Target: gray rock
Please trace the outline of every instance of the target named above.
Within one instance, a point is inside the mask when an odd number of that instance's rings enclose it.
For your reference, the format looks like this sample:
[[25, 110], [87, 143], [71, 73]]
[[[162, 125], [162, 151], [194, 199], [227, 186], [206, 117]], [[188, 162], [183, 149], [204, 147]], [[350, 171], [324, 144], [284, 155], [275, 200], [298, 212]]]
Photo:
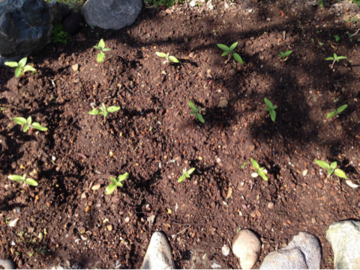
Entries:
[[321, 249], [319, 241], [316, 237], [310, 234], [301, 232], [296, 236], [295, 236], [288, 246], [277, 251], [272, 252], [267, 255], [264, 260], [260, 268], [261, 269], [319, 269], [321, 260]]
[[2, 0], [0, 3], [0, 67], [6, 61], [17, 61], [26, 56], [33, 55], [41, 51], [51, 40], [52, 22], [59, 22], [63, 17], [69, 13], [69, 8], [65, 5], [55, 1], [48, 3], [42, 0]]
[[166, 237], [162, 232], [156, 232], [152, 235], [151, 240], [146, 253], [144, 259], [141, 269], [174, 269], [175, 267], [170, 245], [169, 244]]
[[334, 269], [360, 269], [360, 221], [352, 221], [351, 220], [332, 223], [326, 231], [326, 238], [331, 244], [334, 254]]
[[6, 260], [0, 259], [0, 266], [4, 268], [2, 269], [15, 269], [15, 266], [11, 260]]
[[82, 15], [84, 16], [86, 23], [90, 26], [94, 26], [99, 27], [105, 29], [110, 29], [117, 30], [134, 23], [140, 12], [142, 8], [142, 0], [88, 0], [85, 4], [82, 9]]

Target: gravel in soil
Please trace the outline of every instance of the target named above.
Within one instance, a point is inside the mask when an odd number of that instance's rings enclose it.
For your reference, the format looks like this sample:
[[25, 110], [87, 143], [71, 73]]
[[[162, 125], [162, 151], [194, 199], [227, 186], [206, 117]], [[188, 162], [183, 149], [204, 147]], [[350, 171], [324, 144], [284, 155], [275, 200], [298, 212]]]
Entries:
[[[332, 253], [330, 244], [325, 240], [325, 230], [331, 223], [348, 218], [358, 218], [360, 214], [359, 190], [350, 188], [344, 181], [334, 176], [327, 178], [326, 173], [315, 164], [314, 159], [337, 162], [354, 183], [358, 183], [359, 149], [359, 71], [358, 36], [350, 37], [359, 27], [357, 22], [349, 19], [358, 15], [358, 9], [350, 4], [343, 13], [327, 3], [324, 8], [308, 5], [306, 1], [285, 1], [238, 1], [225, 7], [223, 2], [213, 1], [214, 8], [178, 6], [159, 11], [145, 8], [135, 24], [119, 31], [84, 28], [69, 45], [49, 44], [44, 52], [29, 59], [39, 72], [15, 79], [13, 70], [6, 67], [0, 68], [0, 150], [0, 202], [0, 254], [13, 260], [19, 268], [47, 268], [60, 263], [66, 267], [103, 268], [139, 268], [152, 233], [157, 230], [164, 231], [169, 238], [176, 264], [180, 268], [210, 268], [215, 262], [223, 268], [239, 268], [238, 262], [234, 256], [224, 256], [221, 250], [224, 245], [231, 246], [231, 242], [239, 228], [250, 228], [260, 236], [263, 246], [257, 268], [268, 253], [284, 246], [301, 230], [317, 235], [322, 244], [322, 268], [332, 268]], [[46, 133], [33, 130], [25, 133], [11, 119], [18, 116], [29, 116], [49, 129]], [[236, 50], [244, 59], [244, 65], [222, 56], [217, 43], [229, 45], [239, 42]], [[104, 195], [109, 178], [129, 171], [130, 177], [111, 195]], [[39, 182], [39, 187], [27, 187], [7, 179], [8, 174], [28, 174]], [[121, 110], [104, 117], [88, 115], [89, 110], [102, 104], [120, 106]], [[251, 177], [251, 157], [268, 170], [269, 181]], [[110, 49], [103, 64], [97, 64], [95, 45], [102, 37]], [[166, 64], [154, 54], [158, 50], [180, 58], [181, 64]], [[272, 122], [265, 108], [264, 97], [278, 105], [276, 121]], [[344, 104], [350, 105], [338, 118], [326, 119], [327, 113]], [[203, 125], [190, 112], [189, 99], [199, 108], [205, 120]], [[190, 178], [180, 183], [176, 182], [184, 168], [197, 168]], [[325, 58], [335, 53], [349, 57], [331, 66]], [[279, 52], [294, 51], [285, 62], [278, 58]], [[207, 260], [201, 262], [195, 258], [205, 255]], [[15, 219], [19, 219], [14, 227], [7, 226]], [[339, 35], [341, 39], [336, 43], [333, 35]]]

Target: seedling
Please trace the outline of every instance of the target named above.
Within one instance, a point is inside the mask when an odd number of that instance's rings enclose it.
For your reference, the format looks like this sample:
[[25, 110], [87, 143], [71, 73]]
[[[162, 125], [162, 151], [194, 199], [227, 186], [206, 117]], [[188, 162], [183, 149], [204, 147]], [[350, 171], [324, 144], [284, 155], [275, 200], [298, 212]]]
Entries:
[[26, 119], [22, 117], [19, 117], [13, 118], [13, 121], [20, 125], [24, 125], [23, 130], [23, 132], [27, 132], [28, 131], [30, 127], [41, 131], [46, 131], [49, 129], [45, 127], [40, 125], [38, 122], [32, 122], [32, 118], [31, 116]]
[[112, 113], [117, 111], [120, 110], [120, 107], [116, 106], [111, 106], [107, 108], [106, 107], [104, 103], [102, 103], [102, 106], [98, 109], [94, 108], [93, 110], [89, 111], [89, 114], [92, 115], [97, 115], [101, 114], [104, 116], [104, 120], [106, 118], [108, 113]]
[[35, 180], [30, 178], [26, 178], [26, 174], [22, 175], [24, 176], [16, 175], [9, 175], [8, 177], [10, 180], [17, 181], [21, 183], [25, 183], [24, 182], [29, 185], [34, 186], [38, 186], [38, 184]]
[[190, 175], [194, 172], [195, 168], [192, 168], [187, 171], [185, 167], [183, 170], [183, 174], [178, 180], [178, 182], [182, 182], [183, 181], [187, 178], [190, 178]]
[[335, 40], [337, 43], [340, 39], [340, 36], [336, 35], [334, 35]]
[[338, 62], [343, 59], [347, 59], [347, 57], [345, 56], [338, 56], [336, 55], [338, 54], [334, 53], [333, 57], [329, 57], [324, 60], [333, 61], [332, 65], [331, 66], [332, 69], [336, 61]]
[[337, 163], [336, 161], [331, 163], [330, 165], [326, 162], [324, 161], [315, 159], [314, 161], [321, 167], [327, 170], [328, 178], [334, 173], [338, 176], [345, 179], [349, 179], [348, 178], [345, 173], [345, 172], [340, 169], [337, 169]]
[[36, 73], [36, 69], [29, 65], [26, 65], [27, 61], [27, 57], [26, 57], [22, 59], [17, 63], [18, 62], [5, 62], [5, 65], [10, 66], [8, 67], [16, 68], [15, 71], [15, 75], [16, 77], [23, 76], [25, 73], [26, 72], [30, 71], [34, 73]]
[[109, 48], [105, 48], [105, 43], [103, 39], [101, 39], [98, 45], [99, 46], [94, 46], [94, 48], [99, 49], [97, 50], [101, 50], [100, 51], [97, 56], [97, 61], [98, 63], [102, 63], [103, 62], [105, 58], [105, 53], [103, 52], [110, 51], [112, 50]]
[[266, 98], [264, 98], [265, 104], [266, 102], [267, 108], [265, 110], [269, 112], [270, 116], [272, 121], [275, 122], [276, 116], [276, 112], [275, 110], [278, 106], [272, 104], [272, 102]]
[[279, 55], [277, 56], [280, 58], [284, 58], [283, 62], [284, 60], [285, 62], [288, 58], [288, 57], [292, 52], [292, 50], [288, 51], [285, 52], [285, 53], [281, 51]]
[[129, 177], [129, 173], [126, 172], [125, 174], [119, 175], [117, 179], [113, 177], [110, 177], [110, 180], [112, 183], [106, 187], [106, 195], [113, 193], [116, 187], [123, 187], [123, 186], [122, 182], [128, 178]]
[[259, 166], [259, 165], [255, 160], [251, 158], [251, 162], [255, 170], [255, 172], [250, 175], [255, 178], [259, 176], [260, 176], [266, 181], [268, 181], [268, 179], [266, 175], [267, 174], [267, 170], [264, 168]]
[[243, 61], [240, 55], [236, 53], [233, 52], [233, 50], [237, 47], [238, 43], [237, 41], [230, 46], [230, 49], [228, 46], [221, 44], [217, 44], [217, 45], [220, 49], [224, 50], [224, 51], [221, 56], [225, 56], [230, 54], [230, 57], [233, 56], [235, 60], [242, 64], [243, 64]]
[[156, 52], [156, 55], [162, 58], [165, 58], [165, 61], [163, 62], [164, 64], [169, 63], [169, 60], [173, 62], [174, 63], [179, 63], [179, 61], [176, 57], [168, 55], [170, 54], [168, 53], [166, 54], [162, 52]]
[[326, 118], [329, 118], [337, 116], [349, 106], [346, 104], [334, 110], [330, 113], [328, 114]]
[[198, 119], [201, 123], [205, 123], [205, 121], [203, 117], [199, 112], [201, 110], [200, 106], [198, 109], [190, 100], [189, 103], [190, 108], [191, 106], [192, 112], [191, 110], [190, 114], [195, 114]]

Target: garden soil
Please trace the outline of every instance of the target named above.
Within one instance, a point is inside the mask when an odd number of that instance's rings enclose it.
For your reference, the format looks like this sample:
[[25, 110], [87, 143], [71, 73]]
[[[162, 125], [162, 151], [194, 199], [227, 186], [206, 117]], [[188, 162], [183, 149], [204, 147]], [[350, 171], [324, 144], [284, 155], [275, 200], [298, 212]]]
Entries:
[[[359, 99], [360, 75], [358, 6], [346, 3], [325, 2], [324, 8], [304, 1], [250, 1], [216, 2], [209, 5], [191, 7], [187, 4], [160, 10], [146, 6], [134, 25], [118, 31], [86, 27], [67, 45], [49, 44], [41, 54], [28, 57], [38, 72], [15, 79], [13, 68], [0, 67], [0, 107], [0, 255], [12, 259], [19, 268], [47, 268], [58, 265], [75, 268], [139, 268], [153, 232], [162, 230], [170, 241], [176, 266], [180, 268], [239, 268], [239, 262], [231, 252], [227, 257], [221, 252], [224, 245], [230, 247], [233, 238], [240, 228], [249, 228], [258, 234], [263, 245], [257, 267], [268, 253], [285, 246], [300, 230], [318, 236], [322, 247], [321, 268], [333, 268], [333, 255], [330, 244], [325, 238], [325, 230], [331, 223], [346, 219], [358, 219], [360, 214], [359, 189], [353, 189], [337, 176], [327, 177], [327, 172], [319, 167], [313, 160], [336, 161], [354, 184], [358, 184], [360, 129]], [[49, 128], [47, 132], [31, 130], [26, 133], [11, 119], [18, 116], [29, 117]], [[88, 111], [103, 104], [121, 106], [120, 111], [109, 114], [107, 118], [89, 115]], [[235, 51], [243, 57], [244, 65], [222, 55], [222, 51], [216, 44], [230, 45], [239, 42]], [[111, 178], [126, 172], [131, 175], [112, 195], [104, 195]], [[30, 187], [8, 180], [8, 175], [25, 173], [38, 181], [39, 187]], [[267, 169], [269, 180], [250, 177], [254, 171], [249, 158], [254, 159]], [[96, 63], [97, 50], [93, 48], [102, 37], [111, 51], [106, 52], [106, 62]], [[180, 59], [180, 64], [163, 64], [164, 59], [154, 55], [158, 51], [168, 53]], [[277, 105], [275, 122], [271, 121], [264, 102], [265, 97]], [[200, 109], [206, 123], [201, 123], [190, 113], [189, 99]], [[349, 107], [337, 117], [326, 119], [326, 114], [346, 103]], [[196, 168], [190, 179], [177, 183], [184, 168]], [[335, 54], [348, 57], [331, 67], [332, 62], [324, 59]], [[277, 55], [292, 49], [292, 53], [285, 61]]]

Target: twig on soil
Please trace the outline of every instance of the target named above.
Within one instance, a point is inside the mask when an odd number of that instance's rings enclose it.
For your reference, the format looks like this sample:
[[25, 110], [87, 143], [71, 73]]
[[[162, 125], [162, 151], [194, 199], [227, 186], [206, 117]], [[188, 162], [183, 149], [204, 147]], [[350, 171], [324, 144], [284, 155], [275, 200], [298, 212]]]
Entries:
[[179, 234], [183, 232], [184, 232], [191, 227], [191, 225], [181, 231], [173, 235], [172, 236], [173, 239]]
[[350, 38], [358, 34], [360, 30], [359, 28], [355, 33], [348, 37]]

